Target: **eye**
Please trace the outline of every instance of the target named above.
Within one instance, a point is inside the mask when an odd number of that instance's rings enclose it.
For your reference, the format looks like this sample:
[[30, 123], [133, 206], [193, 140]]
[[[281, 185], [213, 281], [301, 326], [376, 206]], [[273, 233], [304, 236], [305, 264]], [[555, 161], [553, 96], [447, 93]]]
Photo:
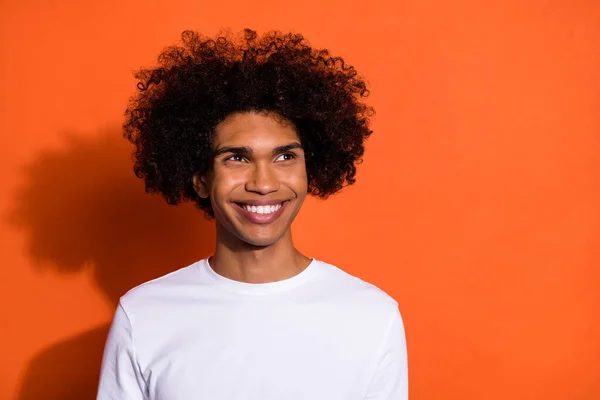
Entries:
[[229, 161], [244, 162], [245, 160], [245, 159], [242, 155], [236, 154], [234, 154], [226, 159], [225, 161]]
[[277, 157], [276, 161], [285, 161], [292, 160], [296, 158], [295, 154], [291, 153], [283, 153]]

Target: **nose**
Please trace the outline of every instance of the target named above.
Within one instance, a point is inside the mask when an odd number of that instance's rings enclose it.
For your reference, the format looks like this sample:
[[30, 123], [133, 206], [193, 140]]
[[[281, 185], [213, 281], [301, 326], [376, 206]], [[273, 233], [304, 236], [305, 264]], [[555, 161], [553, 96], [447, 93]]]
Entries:
[[266, 194], [277, 191], [279, 188], [279, 182], [275, 173], [270, 166], [262, 164], [255, 164], [245, 186], [247, 191], [262, 194]]

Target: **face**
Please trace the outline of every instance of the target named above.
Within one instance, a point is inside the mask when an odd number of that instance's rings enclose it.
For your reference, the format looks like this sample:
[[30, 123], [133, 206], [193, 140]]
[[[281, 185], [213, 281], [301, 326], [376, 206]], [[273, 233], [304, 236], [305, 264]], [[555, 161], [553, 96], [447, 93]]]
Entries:
[[263, 247], [273, 244], [289, 233], [291, 223], [297, 214], [307, 194], [307, 177], [304, 154], [298, 135], [292, 124], [287, 124], [266, 113], [245, 112], [233, 114], [216, 127], [213, 143], [214, 157], [211, 170], [203, 176], [196, 174], [194, 178], [194, 185], [200, 197], [210, 198], [218, 227], [233, 237], [250, 245]]

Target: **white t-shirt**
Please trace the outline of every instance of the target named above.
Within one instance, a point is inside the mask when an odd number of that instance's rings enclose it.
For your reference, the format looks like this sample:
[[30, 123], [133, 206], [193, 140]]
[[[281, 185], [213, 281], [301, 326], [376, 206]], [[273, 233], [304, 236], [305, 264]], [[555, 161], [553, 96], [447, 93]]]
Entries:
[[255, 284], [231, 280], [216, 273], [206, 259], [134, 288], [122, 297], [115, 314], [104, 352], [97, 400], [404, 400], [408, 399], [407, 359], [404, 329], [397, 302], [375, 286], [349, 274], [332, 265], [313, 259], [307, 268], [295, 276], [281, 281]]

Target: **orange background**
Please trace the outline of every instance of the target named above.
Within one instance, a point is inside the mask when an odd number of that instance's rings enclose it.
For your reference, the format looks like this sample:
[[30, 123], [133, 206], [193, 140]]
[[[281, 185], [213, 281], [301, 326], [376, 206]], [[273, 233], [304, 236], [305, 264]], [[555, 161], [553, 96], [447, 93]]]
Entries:
[[304, 1], [148, 1], [3, 0], [1, 7], [0, 180], [0, 237], [2, 269], [0, 283], [0, 399], [92, 399], [104, 336], [118, 297], [129, 287], [208, 255], [214, 242], [212, 228], [192, 206], [168, 207], [160, 198], [146, 195], [131, 171], [128, 146], [118, 132], [126, 102], [136, 86], [131, 71], [153, 63], [161, 48], [178, 40], [181, 30], [191, 28], [212, 36], [222, 27], [291, 30], [303, 33], [315, 47], [325, 47], [342, 56], [368, 78], [377, 115], [356, 185], [325, 202], [309, 200], [295, 225], [295, 242], [304, 253], [330, 262], [381, 287], [398, 300], [405, 319], [408, 340], [411, 399], [554, 399], [586, 400], [600, 397], [600, 1], [511, 0]]

